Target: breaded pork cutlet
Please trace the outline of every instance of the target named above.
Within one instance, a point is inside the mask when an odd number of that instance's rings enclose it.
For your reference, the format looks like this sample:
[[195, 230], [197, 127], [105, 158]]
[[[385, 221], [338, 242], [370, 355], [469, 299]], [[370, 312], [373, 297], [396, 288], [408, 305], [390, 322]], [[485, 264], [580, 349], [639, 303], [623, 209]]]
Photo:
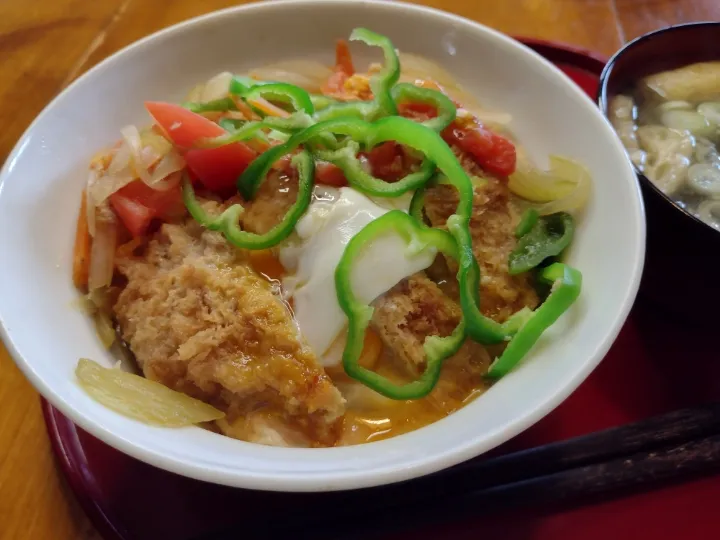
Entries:
[[344, 401], [310, 349], [304, 344], [289, 311], [273, 292], [270, 283], [252, 270], [245, 259], [245, 253], [228, 244], [220, 234], [204, 230], [191, 219], [180, 225], [165, 224], [152, 238], [143, 255], [118, 261], [120, 273], [128, 280], [114, 308], [123, 339], [128, 343], [145, 375], [169, 387], [211, 403], [227, 413], [227, 419], [219, 423], [220, 430], [238, 438], [269, 444], [303, 445], [303, 441], [319, 441], [323, 445], [333, 445], [338, 420], [344, 413]]

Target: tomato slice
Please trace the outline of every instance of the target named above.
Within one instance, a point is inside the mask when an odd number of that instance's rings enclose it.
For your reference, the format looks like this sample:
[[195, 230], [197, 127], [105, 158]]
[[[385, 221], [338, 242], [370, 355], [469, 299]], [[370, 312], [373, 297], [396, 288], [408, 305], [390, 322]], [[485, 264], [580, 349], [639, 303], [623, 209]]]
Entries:
[[373, 175], [389, 182], [396, 181], [406, 175], [406, 169], [404, 161], [402, 148], [396, 143], [392, 141], [387, 141], [371, 149], [367, 156]]
[[335, 165], [324, 161], [316, 161], [315, 178], [316, 183], [336, 187], [343, 187], [349, 185], [343, 171]]
[[160, 102], [145, 102], [146, 108], [153, 118], [175, 145], [188, 150], [184, 154], [188, 167], [201, 183], [209, 190], [219, 192], [233, 191], [238, 177], [256, 157], [257, 153], [245, 144], [239, 142], [212, 149], [190, 149], [199, 139], [216, 137], [227, 133], [223, 128], [206, 118], [175, 104]]
[[197, 140], [203, 138], [216, 137], [222, 135], [227, 132], [217, 124], [199, 114], [194, 113], [177, 104], [162, 102], [146, 102], [145, 107], [156, 122], [176, 145], [185, 148], [192, 147]]
[[443, 131], [443, 137], [449, 144], [453, 144], [471, 156], [481, 168], [493, 174], [503, 177], [507, 177], [515, 171], [517, 158], [514, 144], [504, 137], [493, 132], [479, 124], [468, 127], [461, 127], [455, 122]]
[[210, 149], [195, 149], [187, 151], [184, 156], [189, 169], [191, 169], [201, 183], [209, 190], [220, 193], [225, 194], [229, 191], [234, 191], [238, 178], [247, 167], [258, 155], [247, 146], [237, 143]]
[[404, 117], [423, 121], [428, 119], [437, 117], [437, 109], [433, 105], [416, 102], [402, 102], [397, 105], [399, 115]]
[[110, 196], [110, 203], [113, 209], [126, 227], [135, 238], [145, 234], [153, 218], [153, 213], [149, 208], [130, 198], [123, 196], [119, 191]]
[[110, 203], [116, 213], [130, 233], [135, 237], [144, 235], [153, 219], [168, 219], [184, 215], [185, 209], [180, 188], [179, 186], [166, 191], [157, 191], [149, 187], [140, 180], [135, 180], [110, 196]]

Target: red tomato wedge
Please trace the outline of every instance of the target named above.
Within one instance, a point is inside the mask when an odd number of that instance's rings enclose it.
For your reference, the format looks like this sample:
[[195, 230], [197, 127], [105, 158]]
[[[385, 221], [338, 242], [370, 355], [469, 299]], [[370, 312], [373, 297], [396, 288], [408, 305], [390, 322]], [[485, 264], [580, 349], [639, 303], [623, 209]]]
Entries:
[[349, 185], [343, 171], [335, 165], [324, 161], [316, 161], [315, 178], [316, 183], [336, 187], [343, 187]]
[[257, 156], [256, 152], [246, 145], [239, 142], [212, 149], [190, 149], [199, 139], [216, 137], [227, 133], [224, 129], [210, 120], [179, 105], [162, 102], [146, 102], [145, 107], [157, 123], [174, 144], [183, 149], [189, 149], [184, 154], [188, 167], [208, 190], [224, 192], [234, 188], [237, 178]]
[[367, 156], [373, 175], [389, 182], [393, 182], [403, 177], [406, 173], [402, 149], [398, 144], [392, 141], [387, 141], [371, 149]]
[[493, 132], [481, 125], [462, 127], [455, 122], [443, 131], [443, 137], [449, 144], [453, 144], [471, 156], [478, 165], [490, 173], [503, 177], [507, 177], [515, 171], [516, 165], [516, 150], [514, 144], [504, 137]]
[[135, 238], [145, 234], [152, 220], [156, 218], [165, 219], [179, 216], [184, 214], [185, 208], [179, 186], [167, 191], [160, 191], [154, 190], [137, 179], [111, 195], [109, 200], [112, 207], [125, 226]]

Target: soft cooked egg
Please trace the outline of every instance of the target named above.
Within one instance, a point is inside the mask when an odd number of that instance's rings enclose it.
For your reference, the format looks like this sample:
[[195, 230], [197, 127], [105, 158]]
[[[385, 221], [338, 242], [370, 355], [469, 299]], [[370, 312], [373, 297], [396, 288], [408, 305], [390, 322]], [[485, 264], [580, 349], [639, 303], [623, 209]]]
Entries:
[[[284, 267], [296, 271], [282, 280], [287, 294], [292, 296], [294, 313], [298, 324], [308, 344], [327, 366], [339, 363], [339, 357], [330, 348], [347, 326], [347, 319], [337, 300], [334, 276], [335, 270], [349, 241], [368, 224], [389, 211], [352, 188], [344, 187], [331, 194], [325, 193], [323, 197], [315, 199], [306, 213], [296, 226], [297, 241], [281, 249], [280, 257]], [[408, 253], [407, 244], [397, 232], [390, 231], [365, 247], [352, 272], [353, 291], [361, 301], [370, 303], [405, 278], [429, 267], [436, 256], [436, 250], [430, 247], [418, 253]]]

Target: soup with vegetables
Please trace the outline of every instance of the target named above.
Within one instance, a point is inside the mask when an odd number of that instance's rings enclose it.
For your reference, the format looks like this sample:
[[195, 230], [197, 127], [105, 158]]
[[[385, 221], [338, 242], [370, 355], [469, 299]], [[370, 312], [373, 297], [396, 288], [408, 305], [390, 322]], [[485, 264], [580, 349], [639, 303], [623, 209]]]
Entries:
[[631, 91], [615, 97], [610, 105], [610, 118], [633, 162], [650, 180], [680, 206], [713, 227], [720, 230], [720, 155], [717, 150], [720, 137], [720, 61], [695, 64], [646, 77]]
[[565, 312], [580, 294], [581, 272], [560, 261], [574, 237], [576, 215], [588, 201], [591, 178], [584, 167], [570, 159], [552, 155], [547, 171], [535, 167], [523, 155], [508, 129], [511, 116], [483, 109], [442, 67], [410, 54], [399, 55], [388, 38], [357, 28], [350, 39], [381, 49], [383, 61], [358, 72], [346, 40], [337, 43], [334, 67], [303, 59], [263, 67], [242, 76], [224, 72], [192, 90], [185, 104], [146, 102], [150, 125], [123, 127], [120, 140], [92, 159], [76, 232], [73, 277], [102, 342], [136, 366], [138, 375], [83, 359], [75, 370], [80, 384], [94, 399], [128, 416], [163, 427], [198, 424], [227, 436], [267, 445], [313, 447], [358, 444], [393, 436], [427, 425], [462, 407], [527, 358], [539, 336]]

